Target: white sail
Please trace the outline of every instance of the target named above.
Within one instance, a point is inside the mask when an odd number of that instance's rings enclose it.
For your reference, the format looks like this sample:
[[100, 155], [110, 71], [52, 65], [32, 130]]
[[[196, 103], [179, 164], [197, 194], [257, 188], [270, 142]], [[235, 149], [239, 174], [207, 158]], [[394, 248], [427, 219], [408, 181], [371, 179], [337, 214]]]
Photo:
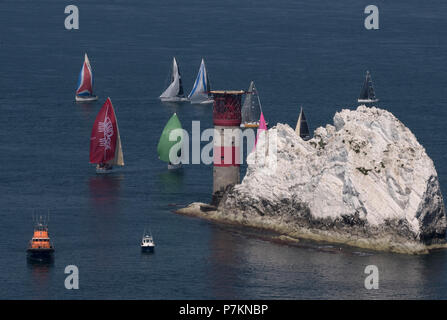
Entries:
[[179, 70], [175, 57], [173, 58], [172, 75], [172, 81], [171, 83], [165, 91], [160, 95], [160, 99], [165, 100], [166, 99], [177, 97], [183, 97], [183, 89], [181, 80], [181, 76]]
[[202, 59], [199, 71], [195, 82], [193, 88], [188, 96], [189, 100], [193, 103], [202, 103], [207, 101], [211, 101], [209, 97], [210, 86], [208, 77], [205, 64], [204, 59]]
[[118, 125], [118, 121], [116, 119], [117, 135], [116, 146], [115, 151], [115, 155], [114, 159], [113, 159], [108, 162], [110, 165], [117, 166], [124, 166], [123, 154], [120, 136]]
[[124, 166], [123, 153], [122, 148], [121, 141], [119, 133], [119, 129], [118, 131], [117, 144], [117, 150], [115, 154], [114, 165], [123, 166]]
[[302, 112], [302, 108], [301, 108], [297, 122], [296, 128], [295, 130], [297, 135], [300, 136], [301, 128]]

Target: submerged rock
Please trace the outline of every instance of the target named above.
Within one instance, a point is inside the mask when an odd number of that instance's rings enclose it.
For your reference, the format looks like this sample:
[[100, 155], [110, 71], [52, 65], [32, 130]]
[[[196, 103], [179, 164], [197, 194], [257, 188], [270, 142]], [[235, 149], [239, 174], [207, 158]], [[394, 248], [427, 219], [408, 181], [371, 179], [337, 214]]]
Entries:
[[[277, 158], [266, 162], [276, 161], [276, 167], [254, 162], [255, 153], [251, 153], [247, 160], [255, 163], [248, 165], [247, 173], [242, 182], [226, 192], [216, 211], [208, 214], [211, 218], [271, 229], [287, 235], [348, 244], [361, 247], [407, 253], [425, 253], [428, 248], [444, 245], [446, 235], [446, 214], [436, 171], [433, 163], [410, 130], [388, 111], [372, 107], [359, 106], [356, 110], [343, 110], [334, 115], [334, 124], [318, 128], [310, 141], [303, 141], [288, 125], [280, 124], [269, 130], [269, 138], [273, 130], [277, 130]], [[265, 142], [261, 140], [258, 146]]]

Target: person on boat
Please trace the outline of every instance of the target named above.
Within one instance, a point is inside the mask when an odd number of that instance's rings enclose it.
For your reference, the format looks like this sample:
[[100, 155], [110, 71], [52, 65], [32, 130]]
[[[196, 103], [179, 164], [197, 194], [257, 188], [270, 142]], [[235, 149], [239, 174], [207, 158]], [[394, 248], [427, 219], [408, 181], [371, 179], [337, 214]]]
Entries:
[[108, 170], [112, 169], [113, 166], [107, 163], [99, 163], [98, 166], [99, 169], [103, 169]]

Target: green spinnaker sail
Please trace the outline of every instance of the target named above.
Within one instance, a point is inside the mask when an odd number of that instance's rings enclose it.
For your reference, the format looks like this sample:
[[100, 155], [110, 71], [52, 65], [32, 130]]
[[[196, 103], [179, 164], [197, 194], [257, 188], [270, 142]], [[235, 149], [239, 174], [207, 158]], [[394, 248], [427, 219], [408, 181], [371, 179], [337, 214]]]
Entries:
[[157, 146], [157, 151], [160, 159], [165, 162], [170, 162], [169, 155], [170, 151], [172, 147], [176, 144], [181, 141], [182, 137], [178, 137], [175, 141], [169, 141], [169, 136], [172, 130], [177, 129], [182, 129], [182, 127], [178, 117], [175, 112], [165, 126], [161, 135], [159, 142]]

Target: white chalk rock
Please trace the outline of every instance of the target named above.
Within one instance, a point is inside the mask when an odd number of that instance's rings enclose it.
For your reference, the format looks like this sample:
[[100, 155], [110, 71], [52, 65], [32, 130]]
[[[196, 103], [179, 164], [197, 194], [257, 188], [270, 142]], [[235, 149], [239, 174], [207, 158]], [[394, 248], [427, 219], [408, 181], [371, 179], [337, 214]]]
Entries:
[[[446, 215], [437, 175], [433, 162], [409, 129], [388, 111], [374, 107], [359, 106], [356, 110], [343, 110], [334, 115], [334, 124], [316, 129], [312, 139], [304, 142], [288, 125], [280, 124], [270, 129], [266, 139], [260, 139], [257, 148], [265, 147], [267, 139], [274, 139], [276, 129], [276, 157], [272, 151], [265, 161], [258, 161], [255, 153], [250, 154], [247, 161], [252, 161], [241, 184], [228, 191], [219, 205], [218, 212], [231, 220], [237, 220], [246, 224], [266, 227], [290, 234], [323, 240], [341, 242], [357, 246], [401, 252], [422, 252], [430, 245], [445, 243], [446, 229]], [[275, 149], [269, 140], [270, 152]]]

